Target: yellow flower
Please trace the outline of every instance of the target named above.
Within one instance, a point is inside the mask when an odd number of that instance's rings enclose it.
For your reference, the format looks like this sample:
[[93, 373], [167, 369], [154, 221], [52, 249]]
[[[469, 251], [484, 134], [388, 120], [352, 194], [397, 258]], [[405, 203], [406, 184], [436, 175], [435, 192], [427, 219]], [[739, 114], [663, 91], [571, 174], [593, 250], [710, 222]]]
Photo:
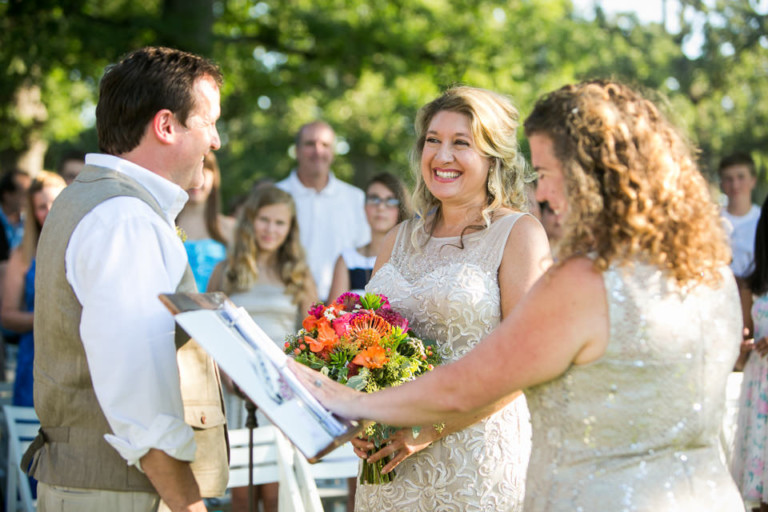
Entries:
[[176, 233], [182, 242], [183, 243], [187, 241], [187, 235], [183, 228], [176, 226]]

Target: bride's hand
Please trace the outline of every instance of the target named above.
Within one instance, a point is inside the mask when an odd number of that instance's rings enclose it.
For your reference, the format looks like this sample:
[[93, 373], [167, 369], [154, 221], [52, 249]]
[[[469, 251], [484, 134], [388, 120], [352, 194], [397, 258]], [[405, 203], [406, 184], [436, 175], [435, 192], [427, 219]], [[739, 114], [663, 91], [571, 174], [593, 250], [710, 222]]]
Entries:
[[304, 385], [326, 408], [340, 416], [349, 419], [360, 419], [359, 410], [354, 407], [355, 400], [364, 394], [334, 381], [319, 372], [312, 369], [306, 366], [289, 359], [288, 366]]
[[[432, 442], [438, 438], [437, 432], [432, 428], [424, 427], [416, 439], [413, 438], [413, 428], [405, 428], [397, 430], [388, 440], [388, 444], [384, 446], [377, 452], [366, 458], [367, 462], [372, 463], [392, 454], [393, 458], [382, 468], [382, 473], [388, 473], [394, 469], [403, 461], [413, 454], [418, 452], [428, 447]], [[371, 450], [374, 444], [371, 443]]]
[[374, 444], [368, 440], [368, 438], [363, 435], [360, 437], [351, 438], [350, 442], [353, 447], [354, 453], [360, 458], [364, 460], [368, 458], [369, 452], [375, 448]]

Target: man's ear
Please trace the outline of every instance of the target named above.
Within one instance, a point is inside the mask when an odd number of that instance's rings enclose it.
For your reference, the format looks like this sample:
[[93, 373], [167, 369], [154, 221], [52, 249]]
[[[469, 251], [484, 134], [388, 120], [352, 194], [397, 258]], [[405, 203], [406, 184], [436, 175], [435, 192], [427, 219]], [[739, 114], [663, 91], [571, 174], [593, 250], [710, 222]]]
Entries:
[[179, 127], [178, 121], [173, 113], [167, 109], [162, 109], [156, 113], [151, 122], [151, 127], [152, 133], [157, 140], [164, 144], [172, 144], [175, 140]]

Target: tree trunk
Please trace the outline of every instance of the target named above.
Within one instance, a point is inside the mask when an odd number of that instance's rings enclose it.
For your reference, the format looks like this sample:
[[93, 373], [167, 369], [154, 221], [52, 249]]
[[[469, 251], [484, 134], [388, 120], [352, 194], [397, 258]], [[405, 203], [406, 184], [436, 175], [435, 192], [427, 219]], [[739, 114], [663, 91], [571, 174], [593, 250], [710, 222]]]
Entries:
[[41, 93], [39, 85], [27, 83], [18, 89], [14, 99], [15, 103], [16, 121], [28, 128], [25, 132], [25, 147], [19, 155], [15, 166], [26, 171], [34, 176], [38, 171], [42, 170], [44, 157], [48, 147], [48, 142], [42, 137], [42, 129], [48, 119], [48, 111], [41, 99]]
[[167, 33], [159, 35], [164, 39], [163, 44], [176, 48], [205, 56], [210, 56], [212, 51], [213, 0], [164, 0], [162, 16], [165, 26], [169, 29]]

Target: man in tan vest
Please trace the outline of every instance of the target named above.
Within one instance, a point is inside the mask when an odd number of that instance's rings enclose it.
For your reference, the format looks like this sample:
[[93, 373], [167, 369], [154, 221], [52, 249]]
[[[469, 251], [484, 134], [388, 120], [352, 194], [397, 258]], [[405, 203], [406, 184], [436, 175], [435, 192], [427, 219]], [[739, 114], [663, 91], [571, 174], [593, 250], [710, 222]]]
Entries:
[[227, 483], [227, 452], [225, 424], [217, 368], [197, 344], [175, 331], [173, 318], [157, 298], [160, 293], [196, 290], [174, 219], [188, 198], [185, 190], [202, 185], [204, 154], [221, 146], [215, 123], [219, 116], [221, 73], [216, 65], [195, 55], [166, 48], [146, 48], [133, 52], [107, 70], [100, 84], [100, 96], [96, 111], [100, 154], [87, 154], [85, 168], [53, 205], [38, 245], [35, 316], [35, 407], [41, 422], [41, 432], [25, 456], [24, 469], [39, 480], [38, 510], [120, 511], [206, 511], [202, 497], [222, 495]]

